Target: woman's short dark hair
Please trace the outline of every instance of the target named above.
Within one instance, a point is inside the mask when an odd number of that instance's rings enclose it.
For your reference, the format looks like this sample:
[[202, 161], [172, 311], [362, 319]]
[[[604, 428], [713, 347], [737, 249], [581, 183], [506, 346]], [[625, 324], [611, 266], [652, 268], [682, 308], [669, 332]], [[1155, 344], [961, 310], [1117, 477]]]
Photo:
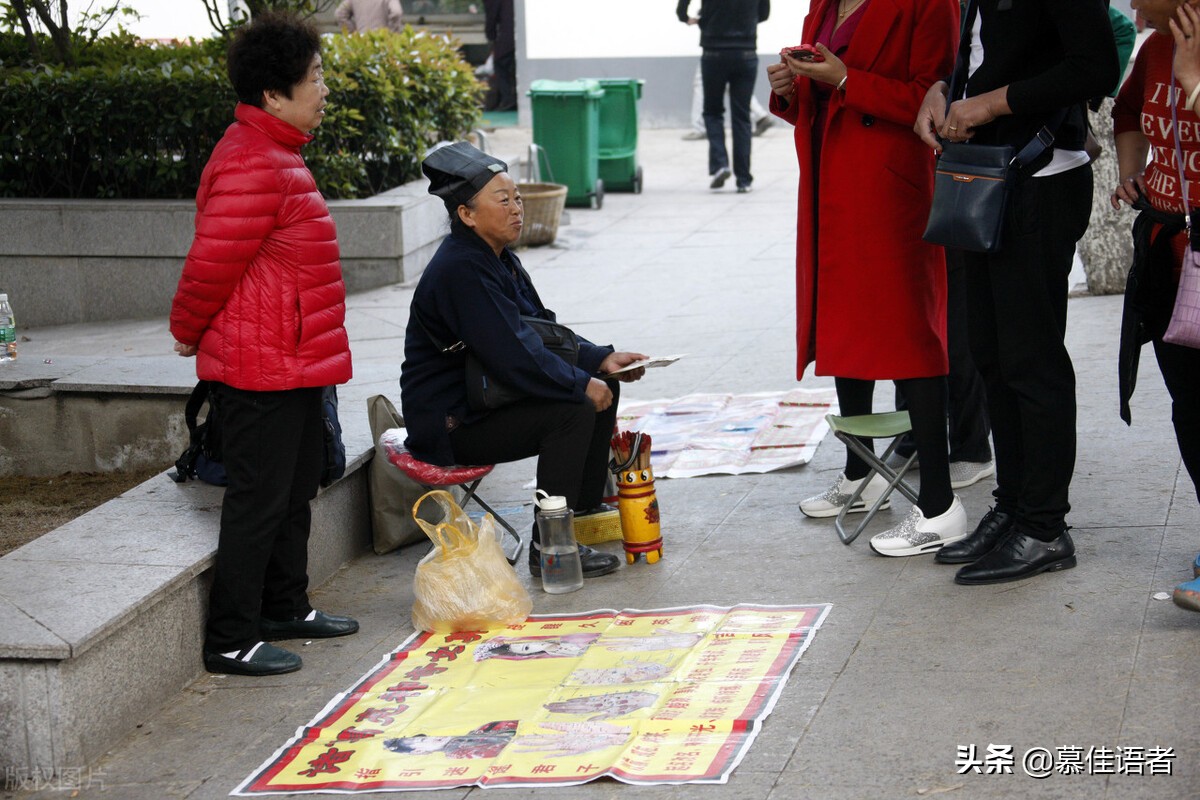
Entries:
[[262, 108], [264, 91], [277, 91], [290, 99], [293, 87], [304, 79], [308, 73], [314, 56], [320, 51], [320, 38], [315, 28], [293, 14], [277, 12], [262, 12], [236, 32], [227, 54], [228, 74], [238, 99], [247, 104]]

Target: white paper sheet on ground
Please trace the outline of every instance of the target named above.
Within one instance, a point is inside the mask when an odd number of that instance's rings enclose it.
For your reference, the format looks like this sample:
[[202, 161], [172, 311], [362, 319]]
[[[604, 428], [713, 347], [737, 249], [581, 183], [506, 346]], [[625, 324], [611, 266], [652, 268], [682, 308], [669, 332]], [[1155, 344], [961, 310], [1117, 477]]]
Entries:
[[695, 394], [677, 398], [640, 402], [623, 400], [617, 422], [619, 430], [647, 432], [652, 438], [652, 465], [656, 477], [680, 478], [712, 474], [762, 473], [807, 463], [828, 431], [825, 414], [837, 412], [835, 389], [797, 389], [791, 391], [740, 395], [720, 394]]

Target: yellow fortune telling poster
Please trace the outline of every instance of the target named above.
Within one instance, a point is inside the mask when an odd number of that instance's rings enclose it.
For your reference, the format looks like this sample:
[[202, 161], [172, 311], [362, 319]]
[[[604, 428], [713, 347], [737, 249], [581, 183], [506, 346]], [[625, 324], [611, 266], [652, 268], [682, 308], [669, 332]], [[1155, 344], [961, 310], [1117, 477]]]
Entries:
[[418, 632], [347, 692], [339, 695], [233, 792], [238, 795], [329, 792], [346, 793], [448, 788], [461, 786], [518, 787], [577, 784], [605, 776], [633, 784], [724, 783], [750, 747], [794, 666], [832, 606], [822, 604], [787, 606], [743, 605], [732, 607], [697, 606], [652, 610], [601, 610], [568, 615], [532, 616], [522, 623], [488, 631], [441, 634]]

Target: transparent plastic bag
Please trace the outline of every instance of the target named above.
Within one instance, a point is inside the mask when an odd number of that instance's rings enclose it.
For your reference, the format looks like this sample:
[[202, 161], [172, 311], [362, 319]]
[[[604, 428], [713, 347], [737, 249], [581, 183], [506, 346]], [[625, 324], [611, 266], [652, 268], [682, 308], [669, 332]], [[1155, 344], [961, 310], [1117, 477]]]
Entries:
[[[531, 597], [506, 559], [491, 514], [486, 515], [477, 527], [447, 491], [436, 490], [424, 494], [413, 506], [413, 517], [435, 546], [417, 565], [414, 581], [413, 625], [418, 629], [438, 633], [468, 630], [483, 630], [517, 623], [526, 619], [532, 609]], [[419, 508], [427, 499], [436, 502], [443, 509], [442, 521], [435, 524], [420, 518]]]

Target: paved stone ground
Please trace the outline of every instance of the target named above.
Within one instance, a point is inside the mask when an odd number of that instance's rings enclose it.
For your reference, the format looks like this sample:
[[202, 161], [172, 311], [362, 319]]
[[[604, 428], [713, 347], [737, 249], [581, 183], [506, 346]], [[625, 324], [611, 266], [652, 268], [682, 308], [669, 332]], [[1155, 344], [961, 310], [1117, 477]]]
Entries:
[[[496, 790], [505, 796], [600, 798], [623, 796], [787, 800], [945, 795], [966, 798], [1189, 798], [1197, 796], [1199, 732], [1189, 714], [1200, 700], [1192, 666], [1199, 656], [1200, 618], [1152, 597], [1189, 577], [1200, 513], [1173, 439], [1167, 400], [1151, 356], [1145, 358], [1131, 429], [1117, 417], [1115, 356], [1120, 297], [1082, 297], [1070, 301], [1069, 343], [1079, 375], [1079, 452], [1069, 520], [1080, 553], [1078, 569], [1013, 584], [971, 588], [953, 585], [952, 570], [927, 558], [885, 559], [870, 554], [865, 536], [848, 548], [838, 542], [830, 521], [806, 520], [795, 507], [800, 499], [825, 488], [841, 469], [842, 449], [829, 438], [805, 467], [771, 474], [659, 481], [666, 558], [655, 567], [639, 564], [590, 582], [578, 593], [551, 597], [530, 583], [537, 613], [611, 607], [656, 607], [701, 604], [832, 602], [832, 609], [748, 755], [725, 786], [628, 787], [608, 780], [562, 790]], [[555, 245], [522, 253], [542, 295], [561, 318], [594, 340], [655, 354], [693, 354], [628, 389], [627, 398], [649, 399], [705, 390], [742, 392], [782, 390], [795, 386], [792, 291], [796, 170], [789, 133], [777, 126], [754, 140], [755, 192], [745, 195], [707, 190], [704, 143], [680, 141], [681, 131], [645, 131], [639, 148], [646, 175], [643, 195], [608, 194], [601, 210], [572, 209]], [[79, 798], [210, 800], [224, 796], [322, 707], [410, 635], [411, 575], [424, 546], [353, 562], [313, 595], [317, 606], [361, 619], [360, 635], [303, 646], [304, 671], [273, 679], [204, 676], [166, 708], [147, 708], [144, 724], [93, 765]], [[380, 390], [397, 400], [402, 337], [412, 287], [394, 286], [351, 297], [349, 323], [358, 377], [342, 394], [342, 414]], [[1020, 756], [1032, 748], [1174, 748], [1173, 775], [1058, 775], [1039, 781], [1022, 774]], [[119, 343], [127, 354], [170, 352], [165, 320], [36, 331], [48, 353], [85, 355]], [[486, 496], [526, 526], [532, 461], [502, 466], [486, 484]], [[956, 774], [958, 747], [1010, 745], [1018, 759], [1012, 775]], [[528, 130], [495, 133], [491, 148], [503, 156], [523, 152]], [[990, 486], [982, 483], [960, 493], [973, 519], [988, 510]], [[902, 518], [908, 505], [900, 499], [873, 524], [872, 533]], [[861, 235], [871, 236], [871, 217], [887, 210], [864, 205]], [[434, 798], [477, 796], [482, 789], [428, 792]], [[885, 384], [876, 397], [878, 410], [888, 409], [892, 388]], [[830, 386], [831, 380], [808, 375], [801, 386]], [[17, 793], [49, 800], [70, 792]]]

